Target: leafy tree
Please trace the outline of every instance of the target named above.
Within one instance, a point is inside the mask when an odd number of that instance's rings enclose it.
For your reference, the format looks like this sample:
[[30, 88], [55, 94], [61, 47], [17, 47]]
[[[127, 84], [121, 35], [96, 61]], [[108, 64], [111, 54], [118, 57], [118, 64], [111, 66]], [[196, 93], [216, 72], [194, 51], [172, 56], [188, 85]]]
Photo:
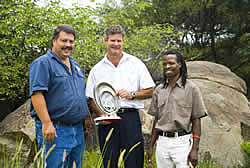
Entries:
[[2, 72], [0, 76], [1, 80], [0, 89], [0, 93], [3, 97], [7, 97], [10, 99], [14, 99], [17, 101], [24, 97], [28, 97], [27, 89], [28, 85], [28, 81], [26, 80], [28, 75], [28, 65], [39, 53], [43, 53], [48, 46], [47, 31], [46, 29], [43, 33], [41, 30], [43, 26], [43, 15], [39, 15], [42, 11], [38, 8], [34, 8], [35, 4], [31, 1], [24, 2], [20, 0], [15, 0], [8, 3], [1, 4], [0, 17], [1, 17], [0, 24], [1, 33], [0, 48], [0, 68]]
[[65, 23], [70, 24], [76, 29], [78, 37], [76, 43], [76, 50], [74, 54], [74, 57], [82, 62], [82, 59], [86, 59], [82, 55], [86, 55], [90, 56], [96, 53], [93, 49], [97, 48], [96, 36], [95, 33], [98, 33], [98, 27], [95, 21], [92, 21], [93, 9], [83, 8], [66, 9], [60, 6], [60, 1], [50, 1], [46, 6], [42, 7], [38, 6], [33, 0], [14, 0], [7, 3], [0, 3], [0, 27], [1, 31], [0, 36], [1, 36], [0, 43], [0, 72], [1, 70], [0, 79], [1, 80], [0, 87], [0, 94], [3, 99], [7, 99], [14, 102], [18, 107], [18, 100], [21, 104], [29, 97], [28, 88], [28, 69], [31, 62], [36, 58], [46, 53], [50, 47], [50, 42], [54, 28], [59, 24]]
[[31, 62], [36, 58], [46, 53], [50, 48], [51, 36], [55, 27], [59, 24], [63, 23], [70, 24], [76, 29], [77, 35], [76, 46], [73, 56], [81, 65], [84, 69], [87, 75], [89, 71], [96, 63], [102, 59], [106, 52], [105, 46], [103, 42], [103, 35], [104, 29], [110, 24], [120, 24], [125, 28], [126, 32], [124, 50], [129, 53], [136, 56], [146, 63], [151, 72], [159, 71], [161, 63], [160, 54], [165, 49], [177, 47], [182, 50], [188, 60], [207, 60], [221, 63], [229, 67], [240, 76], [248, 82], [248, 86], [250, 86], [249, 35], [248, 13], [249, 5], [247, 1], [241, 0], [237, 1], [231, 0], [226, 1], [220, 0], [151, 0], [121, 0], [121, 4], [117, 4], [115, 0], [106, 0], [106, 3], [95, 9], [88, 7], [79, 7], [77, 3], [71, 8], [65, 8], [61, 6], [59, 0], [50, 0], [46, 6], [38, 6], [34, 0], [9, 0], [0, 2], [0, 68], [1, 72], [0, 77], [0, 97], [12, 101], [18, 106], [18, 102], [23, 103], [28, 97], [28, 69]]
[[248, 90], [250, 89], [249, 70], [250, 65], [249, 34], [249, 1], [241, 0], [237, 1], [233, 0], [182, 0], [178, 1], [174, 0], [152, 0], [152, 8], [147, 11], [152, 15], [147, 19], [150, 19], [152, 24], [156, 23], [161, 24], [169, 23], [175, 26], [179, 31], [183, 32], [180, 42], [178, 46], [184, 53], [188, 60], [205, 60], [223, 64], [230, 68], [234, 72], [245, 80], [248, 85]]
[[181, 32], [177, 32], [174, 26], [170, 24], [164, 23], [166, 24], [151, 24], [148, 20], [147, 14], [148, 9], [152, 8], [152, 3], [149, 1], [144, 1], [130, 0], [122, 1], [121, 5], [116, 4], [114, 0], [108, 0], [104, 5], [97, 9], [98, 14], [99, 12], [100, 23], [101, 27], [106, 27], [110, 24], [119, 24], [123, 26], [126, 30], [126, 34], [124, 48], [125, 52], [136, 56], [146, 63], [147, 66], [151, 72], [160, 71], [161, 61], [160, 53], [166, 49], [170, 47], [174, 48], [179, 40]]

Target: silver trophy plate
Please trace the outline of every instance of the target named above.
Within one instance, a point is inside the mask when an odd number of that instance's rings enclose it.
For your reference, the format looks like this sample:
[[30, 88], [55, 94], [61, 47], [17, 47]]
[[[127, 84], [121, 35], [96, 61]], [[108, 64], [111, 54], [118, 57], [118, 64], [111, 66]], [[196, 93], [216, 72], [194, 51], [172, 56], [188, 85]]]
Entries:
[[116, 93], [115, 89], [112, 86], [112, 85], [106, 82], [101, 82], [97, 84], [94, 89], [94, 99], [96, 104], [103, 113], [108, 114], [108, 116], [99, 117], [95, 118], [95, 121], [98, 122], [103, 121], [116, 122], [120, 120], [120, 118], [121, 117], [117, 116], [117, 113], [120, 108], [120, 101], [119, 96], [115, 95]]

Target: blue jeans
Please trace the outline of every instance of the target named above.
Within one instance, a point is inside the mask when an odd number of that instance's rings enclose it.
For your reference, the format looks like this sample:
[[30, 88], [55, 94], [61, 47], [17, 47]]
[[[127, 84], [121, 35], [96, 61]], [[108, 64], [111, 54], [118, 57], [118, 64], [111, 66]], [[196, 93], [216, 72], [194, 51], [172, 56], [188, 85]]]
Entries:
[[[45, 158], [46, 160], [46, 168], [72, 168], [73, 166], [74, 161], [75, 163], [77, 168], [81, 168], [82, 167], [82, 163], [84, 150], [84, 141], [83, 126], [82, 122], [73, 126], [54, 124], [54, 126], [56, 129], [57, 137], [55, 137], [54, 141], [49, 143], [43, 139], [42, 130], [42, 125], [41, 121], [37, 120], [35, 122], [36, 136], [39, 150], [44, 147], [45, 147], [44, 154], [42, 158], [44, 163]], [[46, 159], [45, 157], [48, 150], [55, 144], [54, 148], [50, 153]]]

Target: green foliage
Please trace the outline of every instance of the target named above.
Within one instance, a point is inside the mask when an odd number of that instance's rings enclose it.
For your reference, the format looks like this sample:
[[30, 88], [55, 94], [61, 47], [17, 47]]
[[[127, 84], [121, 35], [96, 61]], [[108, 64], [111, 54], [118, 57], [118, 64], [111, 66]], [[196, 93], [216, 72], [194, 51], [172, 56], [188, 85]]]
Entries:
[[161, 52], [169, 48], [174, 48], [179, 40], [181, 32], [176, 31], [175, 27], [168, 23], [162, 24], [151, 24], [147, 18], [149, 17], [148, 14], [149, 9], [152, 8], [152, 3], [147, 1], [127, 0], [122, 2], [122, 6], [114, 5], [115, 1], [109, 0], [105, 5], [97, 9], [100, 18], [103, 18], [99, 24], [104, 26], [101, 27], [106, 27], [110, 24], [121, 24], [125, 28], [126, 32], [124, 47], [124, 51], [128, 53], [138, 57], [147, 65], [148, 69], [152, 72], [161, 70], [160, 68]]
[[134, 55], [141, 59], [147, 66], [150, 72], [161, 71], [160, 66], [161, 68], [161, 56], [163, 55], [160, 55], [163, 51], [169, 48], [174, 48], [175, 45], [178, 40], [181, 33], [175, 31], [175, 30], [173, 26], [169, 24], [161, 25], [157, 24], [153, 24], [155, 25], [137, 27], [132, 30], [128, 32], [128, 36], [125, 41], [124, 49], [125, 51]]
[[[0, 160], [0, 166], [2, 166], [6, 168], [11, 168], [13, 167], [18, 168], [22, 167], [21, 164], [21, 159], [20, 161], [21, 153], [20, 153], [22, 146], [23, 141], [22, 139], [17, 142], [17, 144], [16, 151], [13, 157], [8, 157], [8, 153], [5, 153], [6, 158], [5, 156], [4, 160]], [[101, 152], [99, 148], [94, 149], [96, 150], [89, 151], [85, 151], [84, 155], [84, 159], [82, 168], [97, 168], [97, 164], [101, 158]], [[33, 159], [34, 163], [31, 163], [30, 167], [32, 167], [41, 168], [43, 164], [41, 157], [44, 153], [44, 148], [42, 148], [42, 149], [38, 151]], [[199, 163], [196, 168], [223, 168], [223, 166], [220, 166], [213, 162], [199, 162]], [[241, 146], [243, 150], [247, 155], [249, 160], [250, 156], [250, 142], [243, 142]], [[155, 154], [153, 154], [152, 158], [152, 162], [154, 166], [155, 168], [156, 166]], [[145, 159], [144, 160], [144, 168], [149, 168], [149, 164], [148, 166]], [[245, 166], [240, 168], [249, 168], [249, 161]], [[103, 168], [103, 165], [99, 165], [98, 168]], [[231, 168], [235, 168], [238, 166], [232, 166], [229, 167]], [[144, 155], [145, 157], [146, 155], [146, 151]], [[50, 149], [53, 150], [53, 148]]]
[[[13, 100], [22, 99], [24, 102], [28, 97], [28, 73], [30, 63], [36, 58], [46, 53], [50, 47], [50, 42], [53, 31], [56, 26], [61, 23], [70, 24], [75, 28], [77, 33], [76, 46], [73, 56], [80, 64], [85, 71], [87, 75], [90, 70], [96, 63], [102, 59], [106, 52], [106, 49], [103, 40], [103, 31], [108, 25], [113, 23], [120, 24], [126, 29], [125, 50], [129, 53], [138, 57], [147, 63], [152, 71], [158, 68], [159, 53], [164, 49], [174, 45], [179, 39], [180, 33], [176, 32], [173, 26], [169, 24], [157, 24], [145, 26], [147, 20], [144, 14], [152, 5], [150, 2], [138, 1], [133, 1], [125, 8], [121, 8], [117, 6], [113, 7], [107, 4], [97, 9], [87, 8], [83, 8], [76, 5], [71, 8], [64, 8], [60, 6], [60, 1], [50, 0], [47, 5], [43, 7], [39, 6], [31, 0], [14, 0], [9, 3], [5, 3], [1, 4], [0, 19], [1, 36], [0, 43], [0, 68], [1, 72], [0, 79], [2, 81], [0, 85], [0, 96]], [[116, 3], [111, 1], [110, 3]]]
[[99, 39], [99, 29], [95, 21], [90, 18], [94, 15], [94, 11], [89, 8], [80, 8], [76, 7], [73, 9], [67, 9], [63, 8], [59, 5], [59, 1], [51, 1], [47, 6], [43, 7], [38, 6], [31, 0], [17, 0], [1, 4], [0, 17], [1, 17], [0, 24], [1, 33], [0, 46], [0, 68], [1, 72], [0, 77], [1, 82], [0, 85], [0, 95], [11, 100], [23, 99], [24, 102], [28, 97], [28, 69], [31, 62], [36, 58], [46, 53], [50, 47], [50, 42], [54, 28], [59, 24], [65, 23], [66, 24], [70, 24], [76, 29], [77, 33], [76, 50], [73, 56], [81, 63], [86, 63], [83, 66], [87, 68], [91, 63], [91, 57], [97, 54], [99, 57], [98, 49], [100, 45]]
[[95, 150], [91, 151], [85, 151], [84, 160], [83, 168], [96, 168], [96, 164], [102, 156], [101, 157], [101, 153], [99, 149], [98, 147], [98, 149], [94, 151]]
[[[96, 168], [96, 164], [101, 157], [101, 153], [99, 148], [96, 148], [98, 149], [88, 152], [90, 151], [85, 151], [84, 163], [82, 168]], [[153, 155], [152, 160], [154, 167], [156, 167], [156, 164], [155, 155]], [[148, 164], [147, 166], [146, 160], [144, 158], [144, 167], [146, 168], [150, 168]], [[122, 164], [121, 168], [123, 166]], [[145, 154], [146, 156], [146, 153]]]
[[244, 153], [245, 161], [243, 168], [249, 168], [250, 166], [250, 141], [246, 141], [248, 142], [243, 142], [241, 145], [241, 147]]
[[[183, 33], [178, 44], [180, 50], [184, 50], [184, 55], [190, 60], [204, 60], [222, 64], [227, 66], [235, 73], [245, 80], [248, 86], [248, 91], [250, 88], [249, 67], [250, 66], [249, 33], [249, 2], [244, 0], [205, 0], [182, 0], [178, 1], [174, 0], [152, 0], [152, 8], [146, 11], [152, 15], [148, 18], [148, 22], [161, 24], [168, 23], [174, 25], [177, 29]], [[250, 93], [247, 94], [250, 98]]]
[[195, 168], [223, 168], [223, 166], [220, 166], [215, 163], [211, 162], [206, 162], [208, 163], [204, 162], [206, 163], [199, 162], [198, 166]]
[[246, 80], [250, 87], [249, 71], [249, 50], [248, 15], [247, 5], [244, 0], [236, 1], [210, 0], [206, 1], [202, 0], [184, 0], [180, 1], [172, 0], [165, 1], [165, 0], [142, 1], [134, 0], [122, 0], [120, 6], [115, 0], [105, 0], [106, 3], [95, 9], [88, 7], [83, 8], [76, 5], [71, 8], [63, 8], [60, 4], [60, 0], [50, 0], [47, 5], [42, 7], [37, 5], [33, 0], [9, 0], [0, 2], [0, 72], [0, 98], [7, 98], [12, 101], [22, 100], [24, 102], [28, 97], [28, 69], [31, 62], [36, 58], [46, 53], [50, 47], [50, 41], [54, 29], [58, 24], [65, 23], [71, 24], [76, 30], [77, 34], [76, 47], [73, 56], [80, 64], [84, 70], [87, 76], [89, 71], [96, 63], [102, 59], [106, 52], [105, 46], [103, 42], [103, 33], [105, 28], [110, 24], [120, 24], [126, 29], [126, 34], [124, 48], [125, 52], [136, 56], [145, 62], [151, 72], [160, 70], [161, 64], [160, 53], [164, 50], [170, 48], [176, 48], [181, 49], [188, 60], [203, 60], [214, 61], [228, 66], [241, 77]]
[[22, 166], [21, 163], [21, 158], [22, 154], [21, 150], [23, 146], [23, 139], [17, 138], [16, 147], [16, 148], [15, 152], [13, 156], [10, 156], [10, 155], [7, 150], [7, 146], [3, 146], [3, 148], [1, 145], [0, 151], [2, 157], [3, 155], [3, 158], [0, 158], [0, 167], [9, 168], [16, 168], [16, 167], [18, 168]]
[[51, 31], [51, 27], [45, 24], [48, 23], [49, 12], [42, 8], [38, 8], [31, 0], [24, 1], [18, 0], [7, 4], [1, 5], [0, 16], [1, 16], [0, 27], [1, 31], [0, 36], [2, 37], [0, 40], [0, 67], [1, 71], [0, 80], [2, 81], [0, 85], [0, 95], [4, 95], [11, 99], [19, 99], [27, 96], [28, 80], [24, 80], [28, 78], [28, 67], [32, 60], [40, 55], [45, 53], [48, 48], [48, 43]]

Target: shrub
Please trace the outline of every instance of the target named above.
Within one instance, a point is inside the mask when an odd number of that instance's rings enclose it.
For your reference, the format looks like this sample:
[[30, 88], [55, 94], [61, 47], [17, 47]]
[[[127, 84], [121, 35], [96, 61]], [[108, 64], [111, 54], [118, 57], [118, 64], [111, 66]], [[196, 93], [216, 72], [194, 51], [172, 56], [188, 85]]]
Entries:
[[248, 142], [243, 142], [241, 145], [241, 147], [244, 153], [244, 158], [245, 160], [243, 168], [249, 168], [250, 166], [250, 141], [246, 141]]

